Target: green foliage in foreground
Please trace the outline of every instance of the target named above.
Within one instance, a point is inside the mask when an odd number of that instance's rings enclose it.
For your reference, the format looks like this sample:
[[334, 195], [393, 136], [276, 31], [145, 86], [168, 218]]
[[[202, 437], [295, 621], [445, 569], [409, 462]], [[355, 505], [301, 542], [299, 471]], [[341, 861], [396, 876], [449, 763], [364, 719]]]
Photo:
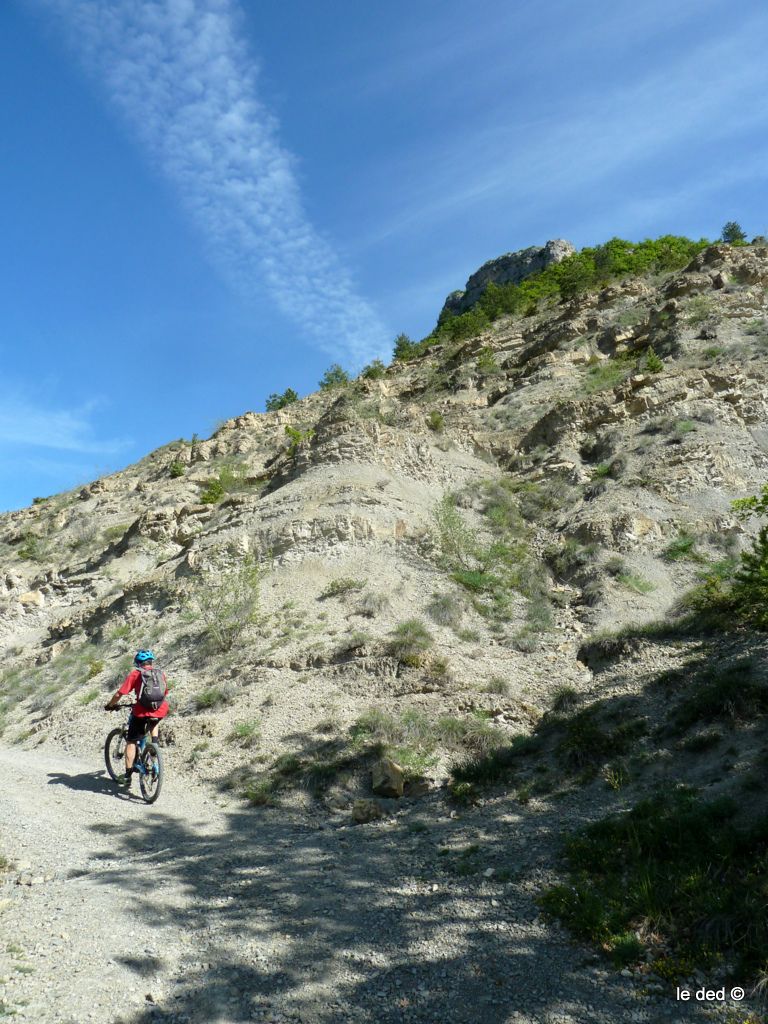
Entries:
[[542, 897], [541, 905], [578, 935], [613, 951], [624, 945], [628, 934], [655, 934], [668, 944], [676, 958], [694, 957], [698, 964], [715, 964], [720, 958], [736, 959], [736, 976], [740, 981], [755, 976], [768, 957], [768, 920], [763, 910], [768, 879], [768, 816], [746, 827], [735, 822], [736, 805], [727, 799], [705, 802], [686, 792], [654, 797], [638, 804], [626, 815], [607, 817], [566, 840], [565, 852], [570, 875], [568, 884], [555, 886]]

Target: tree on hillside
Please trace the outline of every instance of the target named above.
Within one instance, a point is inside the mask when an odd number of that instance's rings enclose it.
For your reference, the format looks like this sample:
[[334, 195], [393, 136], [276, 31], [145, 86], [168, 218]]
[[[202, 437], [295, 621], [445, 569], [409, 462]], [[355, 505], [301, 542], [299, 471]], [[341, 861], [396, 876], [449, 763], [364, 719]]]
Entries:
[[414, 357], [418, 352], [417, 344], [410, 339], [406, 333], [401, 333], [395, 338], [393, 355], [395, 360], [406, 361]]
[[350, 379], [349, 374], [337, 363], [333, 363], [325, 372], [319, 383], [320, 390], [325, 390], [345, 385], [349, 383]]
[[723, 226], [721, 237], [723, 242], [732, 244], [746, 241], [746, 235], [738, 222], [730, 221]]
[[299, 396], [291, 387], [281, 394], [271, 393], [266, 400], [266, 412], [276, 411], [296, 402]]

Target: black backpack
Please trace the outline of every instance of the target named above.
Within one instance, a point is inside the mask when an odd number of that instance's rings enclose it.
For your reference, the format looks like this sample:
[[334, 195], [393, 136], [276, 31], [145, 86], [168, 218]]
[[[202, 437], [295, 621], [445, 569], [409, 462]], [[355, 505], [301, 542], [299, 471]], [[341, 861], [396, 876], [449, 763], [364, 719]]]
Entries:
[[156, 667], [151, 669], [139, 669], [141, 676], [141, 684], [138, 695], [137, 702], [146, 709], [155, 711], [159, 709], [165, 698], [166, 687], [162, 671]]

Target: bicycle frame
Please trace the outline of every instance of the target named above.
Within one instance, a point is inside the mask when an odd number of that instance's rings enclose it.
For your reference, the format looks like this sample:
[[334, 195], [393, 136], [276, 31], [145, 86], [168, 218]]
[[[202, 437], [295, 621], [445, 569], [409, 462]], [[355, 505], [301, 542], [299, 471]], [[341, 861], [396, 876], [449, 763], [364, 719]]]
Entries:
[[[137, 751], [133, 767], [139, 774], [148, 775], [147, 769], [143, 761], [143, 756], [147, 743], [152, 735], [148, 729], [136, 742]], [[127, 737], [130, 720], [133, 712], [133, 704], [117, 704], [113, 710], [128, 710], [130, 713], [128, 719], [123, 726], [123, 738], [127, 741]]]

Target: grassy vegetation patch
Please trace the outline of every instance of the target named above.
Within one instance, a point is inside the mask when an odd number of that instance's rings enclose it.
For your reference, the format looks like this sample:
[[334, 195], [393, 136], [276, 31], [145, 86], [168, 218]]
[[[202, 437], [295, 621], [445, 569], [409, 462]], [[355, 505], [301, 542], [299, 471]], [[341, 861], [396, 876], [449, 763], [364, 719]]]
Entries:
[[623, 573], [616, 576], [617, 581], [628, 590], [638, 594], [646, 594], [655, 590], [655, 585], [650, 581], [638, 574], [632, 573]]
[[696, 550], [697, 540], [696, 536], [686, 531], [681, 531], [677, 536], [667, 547], [662, 554], [666, 561], [677, 561], [685, 559], [700, 562], [704, 560], [702, 555]]
[[749, 659], [742, 659], [724, 668], [714, 667], [694, 677], [688, 691], [678, 706], [674, 716], [674, 723], [685, 730], [695, 724], [720, 720], [747, 720], [758, 714], [768, 712], [768, 687], [764, 680], [755, 678], [755, 663]]
[[235, 724], [229, 735], [229, 740], [237, 743], [244, 748], [248, 748], [257, 745], [261, 738], [261, 725], [259, 720], [255, 719], [241, 722]]
[[532, 553], [529, 541], [530, 531], [522, 515], [515, 486], [505, 481], [485, 481], [480, 492], [483, 529], [474, 529], [456, 505], [456, 496], [446, 495], [433, 512], [442, 565], [456, 582], [471, 595], [474, 609], [497, 626], [512, 619], [515, 593], [527, 598], [525, 632], [529, 633], [532, 650], [539, 644], [537, 635], [551, 626], [551, 610], [547, 574]]
[[624, 950], [620, 957], [626, 962], [626, 937], [634, 936], [633, 958], [637, 959], [645, 948], [666, 944], [673, 956], [702, 965], [712, 965], [724, 959], [734, 963], [737, 980], [753, 977], [768, 957], [768, 919], [762, 909], [768, 884], [768, 817], [747, 826], [736, 823], [736, 804], [728, 800], [706, 802], [687, 792], [662, 795], [640, 802], [627, 814], [607, 817], [566, 840], [565, 854], [569, 872], [568, 883], [550, 888], [541, 899], [542, 907], [565, 923], [575, 934], [599, 944], [605, 951]]
[[387, 652], [402, 664], [411, 667], [417, 667], [421, 665], [427, 652], [434, 642], [433, 638], [424, 623], [417, 619], [411, 619], [398, 624], [391, 633], [391, 638], [387, 646]]
[[218, 686], [213, 686], [200, 691], [193, 699], [194, 706], [197, 711], [210, 710], [227, 705], [232, 702], [232, 695], [226, 688]]
[[588, 395], [614, 387], [623, 382], [633, 371], [636, 367], [636, 361], [630, 357], [618, 355], [604, 361], [596, 361], [588, 366], [582, 385], [583, 392]]
[[397, 716], [379, 709], [372, 709], [360, 718], [353, 726], [350, 733], [353, 743], [360, 749], [365, 747], [388, 755], [402, 766], [407, 777], [417, 777], [435, 763], [440, 751], [458, 753], [465, 757], [483, 758], [505, 742], [504, 734], [489, 721], [473, 717], [463, 718], [444, 716], [433, 719], [419, 711], [409, 711]]
[[610, 723], [601, 712], [600, 705], [593, 705], [578, 712], [564, 723], [562, 737], [558, 744], [558, 752], [568, 766], [575, 768], [598, 765], [611, 758], [627, 753], [635, 741], [647, 732], [647, 724], [644, 719], [637, 717], [626, 718], [617, 724]]

